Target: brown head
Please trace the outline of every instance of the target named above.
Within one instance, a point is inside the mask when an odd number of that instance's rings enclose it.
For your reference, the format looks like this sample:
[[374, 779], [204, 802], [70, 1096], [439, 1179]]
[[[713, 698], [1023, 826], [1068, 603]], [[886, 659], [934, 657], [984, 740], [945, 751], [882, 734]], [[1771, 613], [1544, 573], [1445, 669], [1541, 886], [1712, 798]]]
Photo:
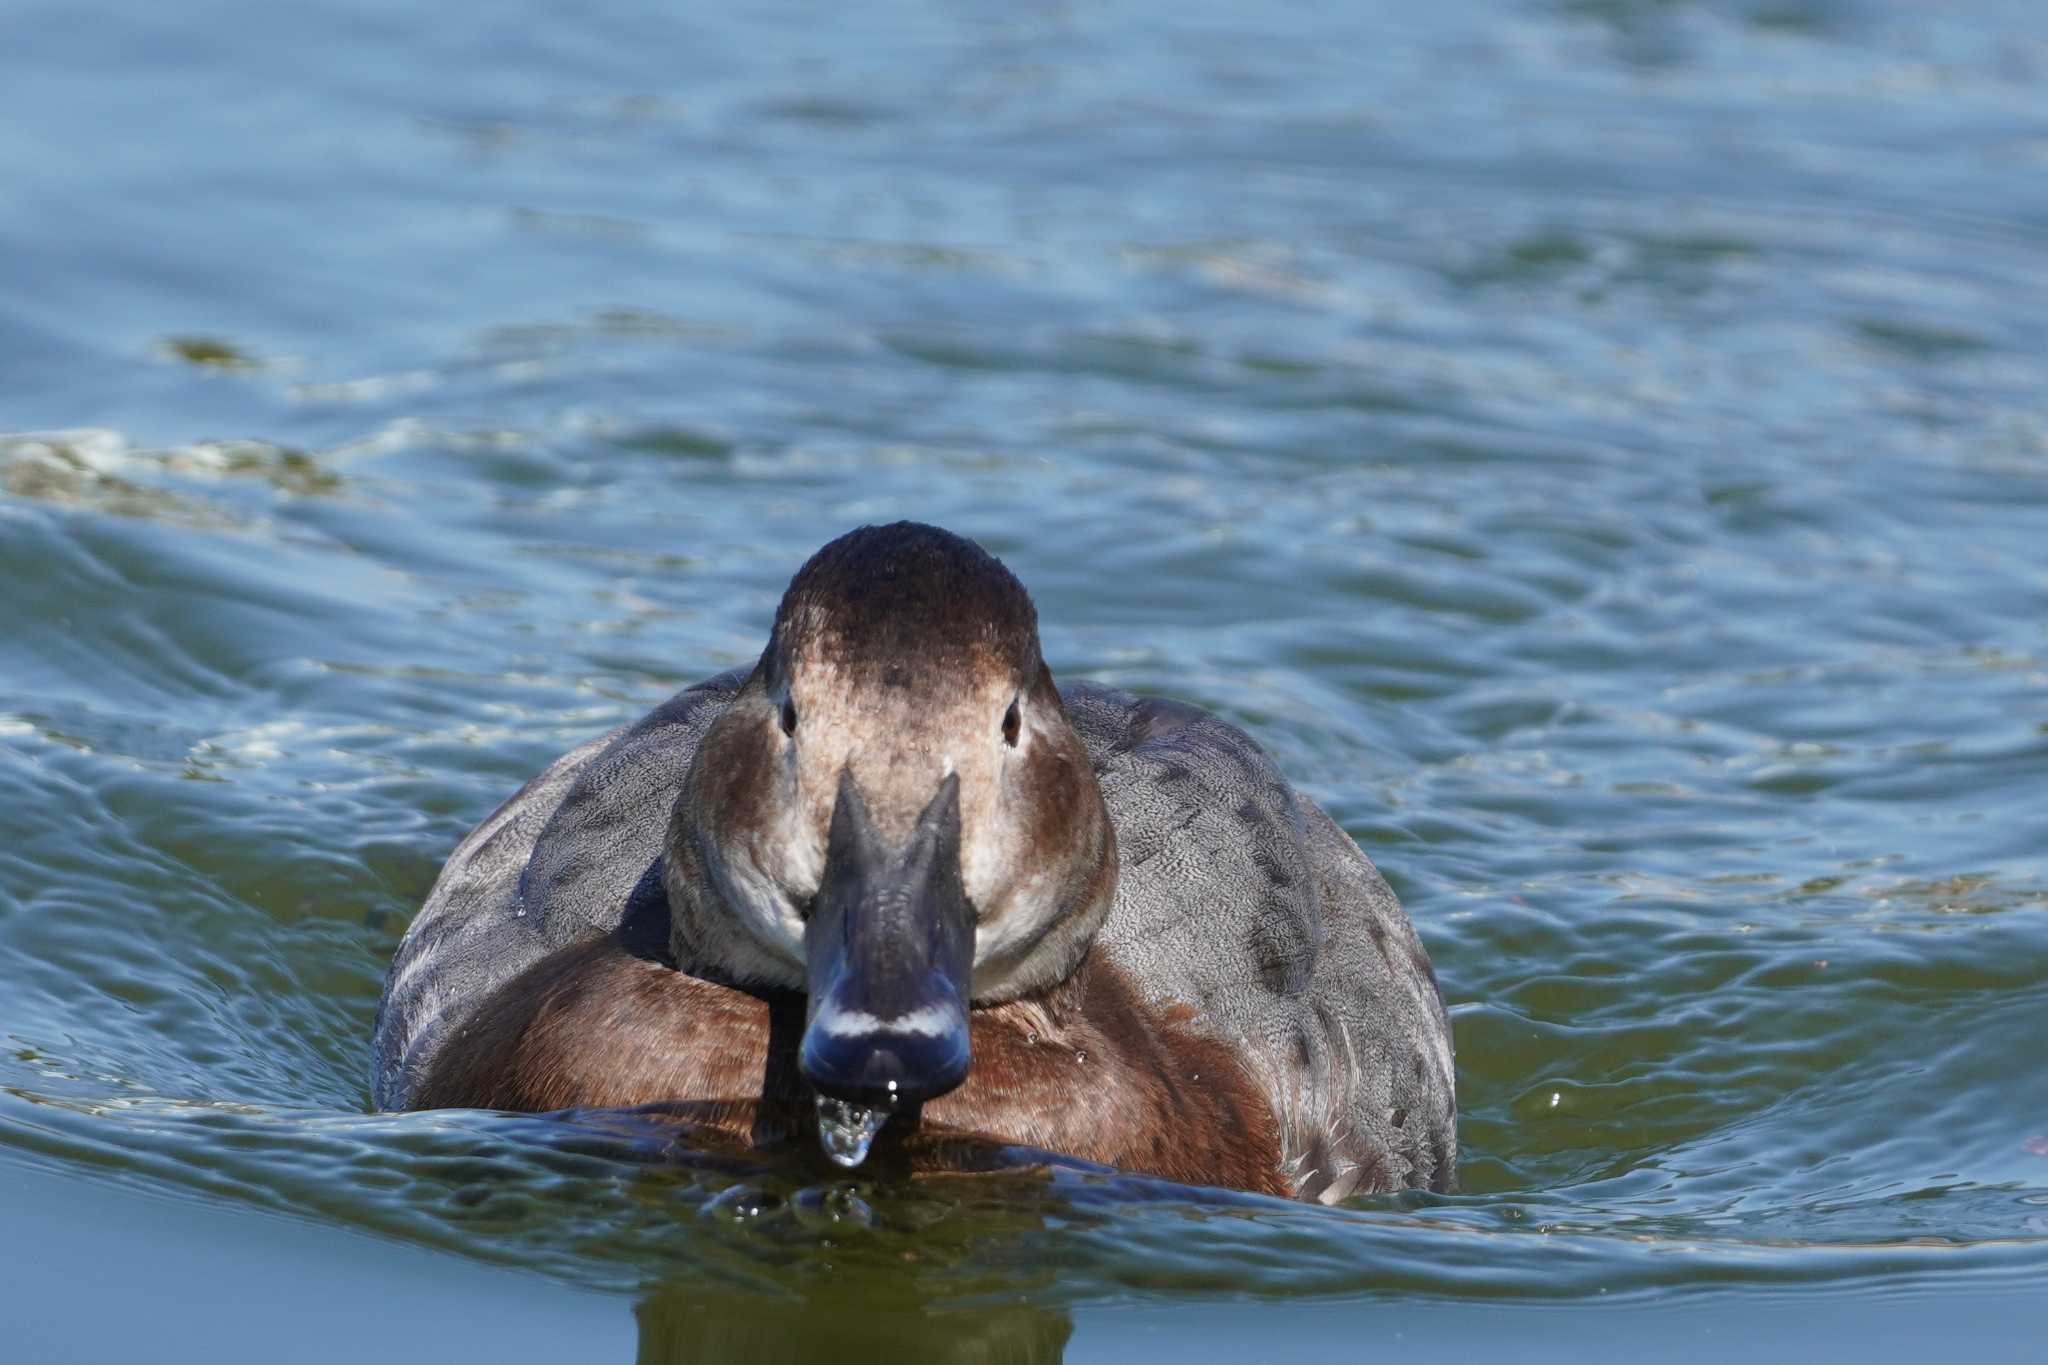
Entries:
[[666, 874], [678, 960], [694, 970], [743, 984], [799, 988], [810, 995], [803, 1068], [819, 1092], [861, 1103], [930, 1098], [958, 1086], [969, 1065], [966, 1009], [1031, 994], [1065, 979], [1080, 961], [1109, 907], [1117, 875], [1113, 834], [1088, 758], [1041, 657], [1034, 606], [1014, 575], [974, 543], [927, 525], [900, 523], [859, 529], [825, 546], [798, 572], [782, 600], [767, 647], [752, 675], [700, 743], [669, 833]]

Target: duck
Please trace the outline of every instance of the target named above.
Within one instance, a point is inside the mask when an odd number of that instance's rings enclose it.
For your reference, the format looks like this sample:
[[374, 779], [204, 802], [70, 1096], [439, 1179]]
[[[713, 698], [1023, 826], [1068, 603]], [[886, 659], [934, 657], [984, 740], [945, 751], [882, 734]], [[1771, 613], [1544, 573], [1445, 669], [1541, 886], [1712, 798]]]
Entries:
[[707, 679], [552, 762], [459, 842], [394, 952], [373, 1028], [371, 1093], [382, 1110], [657, 1111], [745, 1149], [814, 1142], [842, 1168], [860, 1164], [878, 1137], [918, 1150], [1021, 1149], [1180, 1182], [1323, 1203], [1404, 1189], [1452, 1190], [1457, 1172], [1452, 1034], [1432, 961], [1388, 882], [1344, 829], [1289, 783], [1248, 733], [1198, 706], [1082, 680], [1058, 683], [1042, 656], [1035, 604], [1017, 576], [974, 541], [928, 524], [901, 522], [844, 533], [801, 565], [782, 596], [757, 662]]

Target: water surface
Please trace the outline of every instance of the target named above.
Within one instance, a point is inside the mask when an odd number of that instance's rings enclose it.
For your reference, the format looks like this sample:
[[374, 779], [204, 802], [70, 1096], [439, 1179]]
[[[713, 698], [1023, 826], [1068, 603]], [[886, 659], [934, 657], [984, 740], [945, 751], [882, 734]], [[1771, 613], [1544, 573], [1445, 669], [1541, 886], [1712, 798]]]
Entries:
[[[350, 1355], [665, 1358], [819, 1348], [1073, 1360], [1389, 1352], [1578, 1359], [1591, 1342], [1712, 1359], [1763, 1348], [1846, 1359], [1968, 1346], [1979, 1359], [2029, 1357], [2048, 1275], [2048, 556], [2048, 40], [2020, 0], [1917, 6], [1843, 0], [1488, 0], [1464, 5], [759, 7], [720, 17], [631, 2], [427, 12], [376, 3], [194, 4], [14, 7], [0, 57], [0, 719], [0, 1217], [15, 1264], [0, 1298], [45, 1359]], [[1388, 872], [1435, 957], [1458, 1033], [1463, 1192], [1318, 1209], [1087, 1172], [902, 1188], [661, 1157], [634, 1131], [474, 1113], [369, 1114], [366, 1047], [383, 965], [454, 841], [551, 756], [757, 651], [779, 589], [805, 554], [855, 523], [921, 517], [981, 538], [1035, 590], [1055, 670], [1204, 703], [1249, 729]]]

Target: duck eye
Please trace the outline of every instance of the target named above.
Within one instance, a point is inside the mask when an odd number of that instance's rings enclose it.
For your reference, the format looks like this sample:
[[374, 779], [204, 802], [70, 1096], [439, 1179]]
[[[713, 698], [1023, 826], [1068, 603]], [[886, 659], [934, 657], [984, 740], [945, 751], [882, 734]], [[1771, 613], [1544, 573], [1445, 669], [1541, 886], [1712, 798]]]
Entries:
[[1013, 699], [1004, 715], [1001, 728], [1004, 742], [1014, 748], [1018, 743], [1021, 719], [1017, 700]]
[[793, 701], [786, 697], [782, 703], [780, 714], [780, 727], [785, 735], [793, 736], [796, 730], [798, 721], [797, 713]]

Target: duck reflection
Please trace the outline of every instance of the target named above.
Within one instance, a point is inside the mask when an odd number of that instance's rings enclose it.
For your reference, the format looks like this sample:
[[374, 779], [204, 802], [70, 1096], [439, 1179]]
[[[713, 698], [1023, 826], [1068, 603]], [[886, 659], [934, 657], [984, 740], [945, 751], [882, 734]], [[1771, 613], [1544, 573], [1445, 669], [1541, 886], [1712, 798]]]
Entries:
[[636, 1308], [640, 1362], [973, 1362], [1061, 1362], [1073, 1327], [1059, 1299], [1059, 1241], [1099, 1219], [1069, 1178], [1114, 1179], [1109, 1169], [1043, 1151], [889, 1124], [856, 1179], [827, 1162], [813, 1139], [739, 1153], [710, 1142], [691, 1105], [575, 1115], [578, 1150], [615, 1157], [626, 1153], [649, 1164], [627, 1187], [643, 1212], [659, 1212], [636, 1256], [655, 1254], [689, 1270], [652, 1285]]
[[1093, 1221], [1060, 1192], [1054, 1171], [1087, 1167], [1027, 1149], [921, 1135], [880, 1145], [865, 1181], [817, 1180], [822, 1161], [808, 1145], [801, 1148], [807, 1178], [765, 1172], [728, 1185], [702, 1205], [691, 1236], [692, 1260], [707, 1270], [723, 1264], [732, 1275], [701, 1272], [657, 1286], [636, 1307], [641, 1365], [705, 1361], [788, 1362], [958, 1362], [962, 1365], [1050, 1365], [1063, 1359], [1073, 1322], [1057, 1301], [1053, 1229]]
[[1027, 1304], [942, 1308], [914, 1270], [893, 1275], [867, 1273], [832, 1278], [802, 1295], [786, 1298], [744, 1293], [698, 1284], [673, 1285], [654, 1292], [637, 1306], [639, 1365], [681, 1365], [685, 1362], [743, 1361], [753, 1365], [781, 1365], [785, 1362], [832, 1362], [836, 1365], [863, 1365], [867, 1362], [942, 1362], [954, 1365], [1054, 1365], [1062, 1359], [1073, 1326], [1065, 1310]]

